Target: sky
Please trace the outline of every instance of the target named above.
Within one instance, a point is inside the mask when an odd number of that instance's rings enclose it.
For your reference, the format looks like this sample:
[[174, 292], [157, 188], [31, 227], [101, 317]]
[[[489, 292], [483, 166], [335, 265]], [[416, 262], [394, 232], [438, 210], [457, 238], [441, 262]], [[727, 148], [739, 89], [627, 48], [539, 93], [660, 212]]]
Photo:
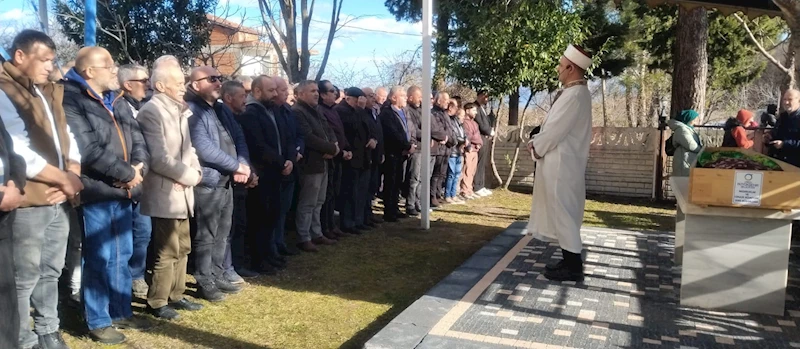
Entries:
[[[372, 61], [389, 59], [406, 51], [413, 51], [421, 45], [421, 23], [398, 22], [387, 10], [383, 0], [345, 0], [342, 7], [340, 24], [347, 22], [345, 26], [341, 28], [332, 44], [327, 71], [333, 76], [338, 72], [356, 70], [364, 71], [367, 76], [377, 73]], [[217, 10], [217, 15], [223, 16], [224, 6], [229, 5], [227, 20], [238, 22], [244, 19], [245, 26], [261, 27], [260, 12], [257, 0], [220, 0]], [[31, 0], [0, 0], [0, 31], [13, 25], [15, 21], [30, 23], [36, 19]], [[319, 51], [321, 55], [313, 58], [320, 59], [323, 51], [331, 14], [332, 0], [317, 0], [310, 29], [309, 40], [311, 44], [318, 43], [313, 49]], [[33, 0], [37, 5], [39, 0]]]

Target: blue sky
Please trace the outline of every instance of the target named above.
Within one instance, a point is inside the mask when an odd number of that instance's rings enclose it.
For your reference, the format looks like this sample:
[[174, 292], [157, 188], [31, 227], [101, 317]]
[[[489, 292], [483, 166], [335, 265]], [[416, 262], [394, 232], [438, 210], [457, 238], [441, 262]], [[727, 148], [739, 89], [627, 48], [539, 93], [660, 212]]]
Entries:
[[[421, 43], [421, 23], [397, 22], [384, 5], [384, 0], [344, 0], [342, 11], [342, 22], [349, 21], [347, 25], [340, 30], [332, 45], [327, 72], [342, 71], [356, 69], [364, 70], [367, 75], [375, 73], [373, 60], [388, 59], [408, 50], [414, 51]], [[19, 23], [31, 23], [36, 16], [30, 0], [0, 0], [0, 27], [7, 27]], [[220, 0], [217, 15], [221, 15], [225, 4], [229, 2], [230, 9], [228, 19], [237, 22], [244, 18], [246, 25], [259, 27], [261, 23], [257, 0]], [[309, 41], [313, 44], [319, 42], [314, 49], [323, 52], [325, 31], [329, 25], [332, 5], [331, 0], [317, 0], [314, 12]]]

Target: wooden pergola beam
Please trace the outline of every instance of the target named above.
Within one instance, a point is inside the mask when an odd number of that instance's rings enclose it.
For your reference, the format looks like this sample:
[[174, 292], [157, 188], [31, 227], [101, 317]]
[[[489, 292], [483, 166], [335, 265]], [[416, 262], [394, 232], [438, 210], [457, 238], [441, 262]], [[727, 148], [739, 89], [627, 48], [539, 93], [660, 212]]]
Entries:
[[[665, 4], [680, 5], [688, 9], [693, 9], [697, 7], [704, 7], [710, 10], [716, 10], [726, 15], [730, 15], [734, 13], [741, 12], [750, 18], [754, 18], [762, 16], [777, 17], [782, 17], [783, 14], [778, 6], [774, 4], [772, 0], [645, 0], [650, 7], [654, 7]], [[616, 3], [620, 3], [622, 0], [615, 0]]]

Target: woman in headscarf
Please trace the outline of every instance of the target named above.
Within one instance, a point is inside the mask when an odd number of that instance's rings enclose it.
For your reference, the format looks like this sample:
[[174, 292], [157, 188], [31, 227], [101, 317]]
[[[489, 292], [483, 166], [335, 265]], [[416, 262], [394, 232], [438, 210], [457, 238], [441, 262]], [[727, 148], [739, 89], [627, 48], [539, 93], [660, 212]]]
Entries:
[[667, 123], [673, 133], [672, 142], [675, 149], [672, 166], [672, 176], [689, 176], [691, 164], [694, 162], [702, 146], [699, 136], [693, 126], [699, 114], [693, 110], [684, 110]]

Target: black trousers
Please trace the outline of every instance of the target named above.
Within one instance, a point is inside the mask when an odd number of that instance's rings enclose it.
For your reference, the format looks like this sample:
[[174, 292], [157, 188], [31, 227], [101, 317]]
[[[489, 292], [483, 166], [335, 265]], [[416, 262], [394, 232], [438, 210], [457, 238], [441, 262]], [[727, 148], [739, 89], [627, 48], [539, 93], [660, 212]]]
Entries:
[[278, 254], [277, 248], [274, 237], [275, 226], [278, 220], [281, 208], [280, 195], [280, 178], [276, 176], [269, 177], [259, 172], [259, 185], [248, 190], [246, 205], [247, 209], [246, 213], [247, 217], [247, 234], [246, 241], [248, 242], [251, 258], [251, 264], [253, 268], [257, 269], [270, 258], [276, 258]]
[[214, 188], [202, 187], [195, 187], [194, 192], [196, 203], [194, 211], [195, 215], [191, 222], [192, 244], [192, 254], [194, 261], [194, 276], [200, 286], [206, 286], [219, 278], [223, 278], [225, 256], [227, 248], [227, 239], [231, 230], [233, 210], [233, 188], [218, 187]]
[[431, 182], [431, 199], [436, 198], [438, 201], [438, 198], [443, 197], [444, 191], [444, 185], [447, 173], [448, 165], [448, 156], [444, 156], [436, 155], [433, 160], [434, 161]]
[[400, 186], [402, 185], [403, 167], [403, 157], [395, 155], [387, 155], [383, 167], [383, 173], [384, 179], [383, 183], [384, 203], [384, 216], [389, 219], [396, 219], [399, 212], [399, 200]]
[[479, 149], [478, 154], [478, 159], [477, 168], [474, 179], [473, 184], [473, 191], [476, 192], [480, 190], [485, 188], [485, 184], [486, 168], [488, 166], [490, 153], [490, 137], [486, 136], [482, 136], [483, 140], [483, 146]]
[[11, 224], [14, 218], [15, 212], [12, 211], [0, 219], [0, 315], [0, 344], [0, 348], [18, 348], [19, 344], [19, 339], [20, 325], [15, 278], [12, 241], [12, 233]]
[[341, 161], [337, 159], [328, 161], [328, 182], [325, 202], [323, 205], [320, 215], [321, 226], [323, 232], [328, 232], [337, 228], [334, 212], [337, 208], [338, 197], [340, 192], [341, 172]]
[[228, 243], [225, 260], [225, 271], [235, 270], [235, 268], [246, 268], [246, 262], [245, 241], [247, 226], [247, 214], [246, 210], [247, 190], [242, 184], [235, 184], [233, 194], [233, 210], [231, 231], [228, 239]]

